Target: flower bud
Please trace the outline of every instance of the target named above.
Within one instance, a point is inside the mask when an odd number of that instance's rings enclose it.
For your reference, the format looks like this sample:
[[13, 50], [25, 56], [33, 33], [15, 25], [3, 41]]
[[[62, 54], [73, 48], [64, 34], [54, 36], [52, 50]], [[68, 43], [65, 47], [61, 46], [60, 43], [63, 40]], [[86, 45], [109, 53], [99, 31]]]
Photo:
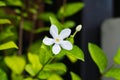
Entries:
[[82, 29], [82, 25], [79, 25], [76, 27], [76, 31], [80, 31]]

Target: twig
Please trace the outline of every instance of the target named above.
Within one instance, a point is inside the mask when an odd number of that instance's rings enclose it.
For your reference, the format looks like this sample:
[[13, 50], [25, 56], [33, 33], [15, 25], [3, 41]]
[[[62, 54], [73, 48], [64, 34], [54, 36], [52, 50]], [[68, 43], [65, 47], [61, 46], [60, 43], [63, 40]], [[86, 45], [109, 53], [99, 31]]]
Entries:
[[[38, 15], [38, 13], [42, 13], [44, 10], [44, 5], [42, 0], [38, 0], [35, 2], [37, 2], [36, 6], [37, 5], [40, 7], [35, 7], [36, 11], [37, 12], [33, 14], [33, 25], [32, 30], [30, 34], [30, 37], [29, 46], [33, 43], [34, 37], [34, 31], [36, 27], [36, 23]], [[42, 24], [44, 23], [42, 21], [38, 23], [40, 23], [40, 26], [44, 26]], [[37, 25], [38, 27], [38, 24]], [[29, 49], [28, 48], [28, 50], [29, 50]]]
[[30, 36], [29, 47], [33, 42], [34, 36], [34, 32], [36, 24], [37, 17], [37, 13], [33, 15], [33, 26]]
[[112, 68], [116, 65], [114, 64], [111, 65], [111, 66], [106, 69], [106, 71], [105, 71], [101, 74], [100, 78], [104, 75]]
[[61, 19], [61, 22], [64, 23], [65, 18], [64, 15], [65, 17], [65, 12], [67, 0], [63, 0], [63, 15]]
[[21, 17], [19, 29], [19, 42], [18, 40], [19, 44], [18, 43], [19, 48], [18, 55], [22, 55], [22, 48], [23, 44], [22, 46], [23, 42], [23, 17]]

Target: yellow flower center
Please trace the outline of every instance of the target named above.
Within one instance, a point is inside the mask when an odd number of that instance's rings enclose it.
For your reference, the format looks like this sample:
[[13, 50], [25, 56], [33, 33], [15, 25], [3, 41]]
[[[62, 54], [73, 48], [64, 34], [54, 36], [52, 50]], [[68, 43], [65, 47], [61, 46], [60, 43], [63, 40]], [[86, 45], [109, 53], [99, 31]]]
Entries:
[[61, 39], [57, 38], [56, 37], [55, 42], [59, 43], [57, 42], [60, 42], [60, 40]]

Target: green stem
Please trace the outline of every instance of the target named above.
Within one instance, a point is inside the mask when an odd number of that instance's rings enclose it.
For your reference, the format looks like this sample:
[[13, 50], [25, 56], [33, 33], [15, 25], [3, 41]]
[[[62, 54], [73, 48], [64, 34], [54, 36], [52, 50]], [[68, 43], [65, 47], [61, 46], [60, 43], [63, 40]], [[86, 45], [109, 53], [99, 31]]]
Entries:
[[42, 70], [43, 70], [45, 66], [53, 61], [55, 57], [55, 55], [54, 55], [49, 59], [48, 60], [44, 65], [43, 65], [41, 69], [34, 77], [35, 79], [39, 74]]
[[116, 65], [117, 64], [113, 64], [102, 73], [101, 77], [105, 75], [108, 71]]
[[76, 30], [72, 36], [74, 37], [78, 31], [77, 32]]

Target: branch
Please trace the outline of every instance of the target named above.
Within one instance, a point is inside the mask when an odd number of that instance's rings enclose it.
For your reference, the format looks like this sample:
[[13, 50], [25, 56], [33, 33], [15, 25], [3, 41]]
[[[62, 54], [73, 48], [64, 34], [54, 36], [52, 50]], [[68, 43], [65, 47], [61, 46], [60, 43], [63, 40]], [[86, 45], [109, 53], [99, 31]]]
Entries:
[[23, 44], [22, 46], [23, 42], [23, 17], [21, 17], [19, 29], [19, 45], [18, 43], [19, 48], [18, 55], [22, 55], [22, 48]]
[[64, 15], [66, 6], [67, 0], [63, 0], [63, 15], [61, 19], [61, 21], [63, 24], [65, 19]]

